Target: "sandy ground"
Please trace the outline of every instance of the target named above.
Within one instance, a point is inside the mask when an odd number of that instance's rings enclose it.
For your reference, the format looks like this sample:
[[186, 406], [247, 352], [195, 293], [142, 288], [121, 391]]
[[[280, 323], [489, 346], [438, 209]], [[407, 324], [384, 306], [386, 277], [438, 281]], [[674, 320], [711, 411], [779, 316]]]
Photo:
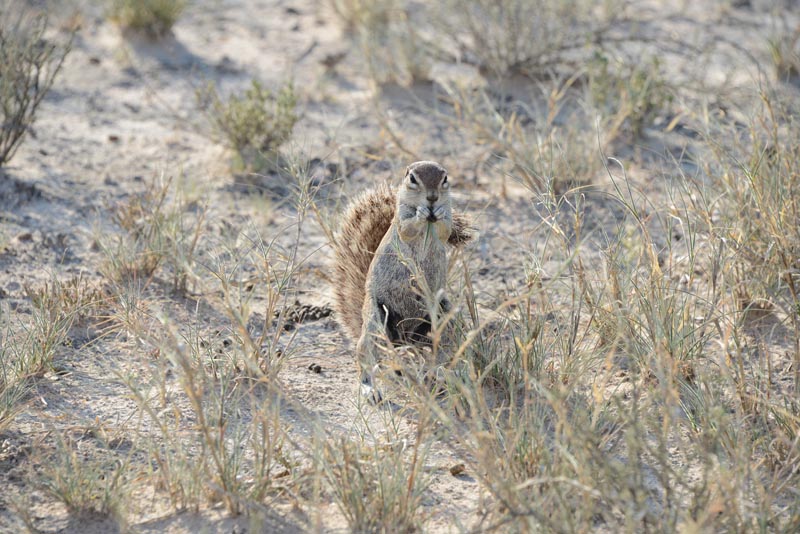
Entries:
[[[12, 317], [31, 313], [25, 286], [39, 287], [53, 275], [63, 279], [79, 275], [100, 284], [103, 256], [96, 245], [98, 236], [112, 228], [109, 212], [144, 189], [156, 176], [173, 176], [208, 207], [209, 236], [220, 235], [226, 227], [292, 242], [298, 213], [288, 193], [292, 186], [273, 176], [264, 179], [232, 176], [227, 152], [209, 135], [208, 125], [198, 112], [193, 92], [207, 80], [214, 80], [224, 93], [242, 89], [253, 76], [274, 87], [291, 77], [299, 93], [302, 118], [286, 151], [323, 162], [317, 171], [324, 205], [333, 209], [350, 192], [399, 175], [412, 156], [398, 153], [373, 111], [373, 88], [355, 51], [328, 10], [309, 0], [200, 0], [192, 2], [175, 27], [173, 36], [155, 45], [136, 37], [125, 39], [96, 6], [79, 4], [81, 28], [54, 87], [42, 105], [35, 126], [0, 178], [0, 300]], [[125, 386], [108, 379], [108, 369], [134, 369], [146, 355], [130, 350], [129, 340], [74, 329], [71, 346], [59, 348], [54, 365], [60, 370], [39, 381], [23, 412], [0, 440], [0, 532], [16, 532], [24, 527], [10, 506], [11, 496], [26, 491], [23, 476], [27, 455], [48, 433], [94, 423], [123, 428], [131, 423], [137, 410]], [[525, 275], [513, 252], [521, 247], [535, 250], [537, 218], [521, 188], [509, 183], [512, 193], [503, 199], [501, 187], [470, 163], [482, 147], [461, 146], [457, 132], [449, 132], [414, 110], [405, 88], [386, 87], [380, 97], [414, 153], [425, 159], [440, 159], [460, 181], [455, 198], [460, 208], [476, 214], [482, 237], [470, 252], [477, 291], [489, 302], [501, 298], [507, 288], [522, 285]], [[280, 375], [288, 396], [317, 416], [326, 428], [348, 434], [364, 423], [357, 393], [357, 372], [347, 343], [331, 316], [297, 325], [292, 352]], [[218, 507], [195, 513], [175, 513], [166, 501], [139, 496], [128, 522], [135, 532], [210, 532], [346, 530], [344, 518], [332, 503], [299, 513], [287, 499], [274, 502], [274, 516], [254, 528], [247, 517], [230, 518]], [[454, 477], [446, 470], [461, 460], [444, 442], [431, 451], [426, 465], [431, 480], [423, 504], [431, 532], [478, 524], [482, 497], [477, 481], [470, 476]], [[721, 10], [712, 2], [692, 2], [683, 19], [673, 22], [675, 32], [708, 32], [702, 39], [724, 38], [763, 55], [763, 39], [751, 37], [754, 25], [764, 29], [769, 23], [743, 8]], [[299, 303], [324, 307], [331, 301], [325, 273], [329, 255], [326, 238], [313, 216], [301, 231], [298, 255], [307, 259], [293, 289]], [[111, 520], [71, 519], [63, 507], [36, 489], [29, 498], [36, 527], [47, 532], [105, 532], [114, 529]], [[198, 321], [211, 338], [228, 327], [217, 309], [198, 312], [195, 300], [167, 304], [175, 321]], [[731, 68], [733, 51], [708, 69], [709, 78], [751, 75]], [[629, 174], [656, 195], [662, 188], [634, 163]], [[690, 141], [674, 134], [653, 140], [677, 152]], [[613, 210], [596, 207], [594, 225], [615, 217]], [[386, 415], [372, 411], [366, 417], [370, 425], [385, 425]], [[332, 70], [324, 64], [341, 53], [348, 53]], [[167, 282], [152, 297], [168, 300]], [[403, 421], [400, 433], [413, 434], [413, 424]], [[422, 98], [429, 96], [430, 86], [414, 88]], [[263, 305], [265, 296], [255, 296], [254, 310]], [[318, 375], [307, 368], [314, 362], [323, 368]], [[71, 9], [61, 6], [56, 16], [65, 16]], [[650, 2], [650, 10], [663, 9], [660, 2]], [[419, 138], [407, 132], [421, 128]]]

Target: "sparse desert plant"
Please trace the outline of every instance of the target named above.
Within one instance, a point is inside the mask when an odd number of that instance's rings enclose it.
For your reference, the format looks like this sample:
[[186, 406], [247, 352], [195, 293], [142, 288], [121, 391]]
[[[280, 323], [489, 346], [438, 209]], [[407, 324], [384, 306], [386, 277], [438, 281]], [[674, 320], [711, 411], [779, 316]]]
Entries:
[[412, 17], [409, 2], [394, 0], [370, 0], [362, 2], [334, 2], [334, 4], [348, 4], [350, 8], [337, 10], [344, 23], [347, 35], [356, 37], [356, 44], [364, 58], [371, 79], [375, 84], [396, 83], [405, 86], [430, 80], [430, 71], [433, 59], [431, 52], [434, 48], [424, 39], [416, 22]]
[[598, 46], [624, 13], [623, 1], [595, 2], [588, 0], [450, 0], [440, 4], [438, 10], [434, 9], [432, 15], [436, 29], [436, 41], [440, 41], [439, 36], [445, 34], [450, 42], [446, 48], [432, 43], [434, 47], [451, 56], [456, 55], [478, 66], [482, 71], [498, 76], [519, 73], [536, 77], [551, 69], [556, 69], [572, 64], [581, 57], [581, 48]]
[[52, 86], [71, 46], [71, 36], [67, 43], [60, 45], [49, 41], [44, 37], [48, 30], [48, 21], [44, 14], [26, 12], [18, 6], [12, 7], [13, 3], [4, 0], [0, 6], [0, 166], [10, 160], [33, 123], [38, 108]]
[[[725, 194], [722, 213], [731, 224], [730, 244], [736, 248], [739, 260], [746, 265], [744, 275], [753, 282], [749, 287], [755, 287], [756, 280], [762, 280], [766, 285], [759, 296], [777, 296], [781, 289], [787, 290], [795, 306], [800, 303], [800, 289], [797, 274], [797, 260], [800, 249], [800, 187], [796, 178], [800, 168], [800, 152], [795, 144], [789, 141], [800, 133], [800, 128], [796, 120], [796, 103], [783, 99], [776, 93], [766, 89], [760, 92], [760, 105], [744, 136], [733, 137], [727, 129], [717, 131], [717, 135], [726, 135], [732, 142], [727, 146], [712, 142], [712, 148], [717, 160], [709, 172], [715, 179], [715, 185]], [[759, 269], [759, 277], [751, 276], [755, 269]]]
[[390, 21], [394, 13], [400, 6], [397, 0], [329, 0], [330, 6], [342, 24], [346, 32], [352, 32], [364, 28], [384, 28]]
[[426, 83], [431, 81], [433, 64], [436, 58], [429, 55], [429, 45], [416, 27], [410, 15], [403, 11], [399, 11], [395, 16], [386, 33], [381, 38], [385, 40], [377, 46], [373, 38], [365, 35], [360, 44], [363, 50], [372, 50], [368, 53], [370, 76], [374, 82], [397, 83], [403, 86], [410, 86], [415, 83]]
[[279, 147], [291, 137], [293, 128], [298, 119], [296, 108], [297, 100], [292, 84], [286, 84], [276, 92], [267, 89], [255, 78], [244, 92], [230, 96], [226, 101], [222, 100], [214, 84], [210, 83], [204, 88], [197, 92], [198, 102], [210, 122], [215, 136], [237, 153], [240, 165], [259, 167], [273, 159]]
[[24, 359], [18, 363], [24, 371], [25, 376], [35, 376], [40, 375], [52, 367], [53, 359], [59, 347], [66, 344], [69, 331], [73, 324], [81, 308], [86, 302], [75, 302], [67, 299], [63, 284], [54, 277], [51, 282], [38, 291], [30, 288], [27, 291], [33, 307], [30, 324], [24, 327], [30, 337], [30, 345], [24, 355]]
[[780, 80], [800, 76], [800, 25], [792, 31], [786, 31], [769, 40], [768, 44], [777, 76]]
[[[452, 108], [448, 110], [432, 110], [440, 121], [450, 124], [478, 146], [485, 147], [487, 162], [498, 168], [503, 180], [501, 186], [505, 195], [505, 175], [513, 176], [533, 192], [551, 192], [561, 194], [572, 188], [588, 184], [602, 167], [601, 149], [606, 141], [598, 139], [598, 134], [593, 126], [595, 119], [580, 108], [574, 94], [570, 92], [575, 77], [544, 84], [538, 89], [532, 89], [523, 101], [492, 94], [486, 89], [466, 88], [445, 83], [441, 84], [447, 96], [445, 100]], [[532, 120], [538, 116], [545, 116], [544, 120]]]
[[30, 388], [28, 382], [22, 378], [16, 375], [10, 364], [8, 351], [4, 348], [0, 348], [0, 432], [4, 431], [14, 418], [23, 408], [22, 402]]
[[26, 293], [35, 308], [53, 307], [56, 303], [62, 307], [64, 312], [74, 316], [75, 323], [91, 319], [97, 319], [103, 305], [107, 300], [107, 295], [97, 284], [91, 283], [84, 273], [80, 274], [63, 281], [54, 278], [38, 287], [26, 287]]
[[[294, 227], [284, 227], [284, 232], [293, 231], [294, 239], [290, 246], [281, 245], [278, 234], [266, 241], [253, 225], [236, 229], [219, 242], [205, 266], [212, 279], [212, 288], [220, 293], [222, 310], [230, 322], [231, 333], [237, 341], [232, 348], [237, 360], [249, 375], [273, 381], [292, 352], [295, 332], [293, 324], [297, 317], [292, 318], [292, 302], [296, 295], [294, 287], [305, 258], [298, 257], [304, 226], [311, 213], [319, 214], [314, 198], [317, 191], [312, 185], [308, 167], [302, 165], [290, 155], [286, 157], [287, 167], [283, 170], [295, 183], [294, 194], [296, 213]], [[255, 308], [254, 303], [259, 296], [264, 299], [263, 308]]]
[[204, 228], [206, 207], [193, 204], [191, 209], [179, 188], [173, 187], [173, 180], [162, 175], [152, 180], [142, 194], [132, 195], [127, 202], [116, 205], [112, 214], [113, 221], [126, 233], [101, 239], [101, 248], [106, 252], [106, 263], [103, 270], [107, 279], [117, 282], [133, 281], [148, 282], [160, 267], [166, 267], [169, 271], [173, 290], [180, 293], [186, 292], [193, 275], [197, 245]]
[[323, 443], [315, 447], [315, 453], [320, 455], [317, 469], [323, 471], [330, 490], [338, 507], [347, 520], [349, 528], [354, 532], [404, 533], [417, 532], [423, 527], [426, 518], [420, 512], [426, 483], [423, 468], [426, 456], [426, 443], [420, 441], [426, 434], [420, 423], [415, 441], [409, 444], [405, 439], [388, 442], [376, 436], [367, 435], [354, 441], [343, 437], [331, 437]]
[[705, 217], [715, 236], [732, 255], [726, 274], [742, 321], [760, 317], [774, 317], [791, 327], [791, 341], [795, 364], [794, 387], [800, 387], [800, 309], [800, 185], [797, 179], [800, 168], [800, 151], [793, 141], [800, 134], [796, 102], [781, 97], [780, 93], [767, 87], [760, 90], [760, 99], [746, 130], [742, 131], [728, 124], [709, 124], [709, 157], [706, 166], [714, 190], [718, 192], [720, 200], [716, 209]]
[[[244, 513], [260, 503], [281, 484], [279, 479], [288, 475], [292, 463], [283, 455], [284, 430], [279, 416], [282, 401], [278, 392], [268, 384], [248, 375], [246, 366], [239, 357], [243, 349], [227, 340], [219, 350], [193, 328], [182, 333], [163, 315], [159, 320], [160, 327], [138, 332], [141, 344], [153, 347], [158, 358], [143, 362], [142, 373], [118, 374], [119, 379], [129, 388], [141, 411], [158, 432], [146, 437], [148, 451], [158, 469], [151, 474], [157, 485], [166, 490], [175, 509], [198, 508], [204, 502], [222, 502], [231, 514]], [[177, 390], [164, 378], [171, 375], [177, 379]], [[147, 391], [158, 392], [149, 396]]]
[[0, 433], [4, 430], [22, 408], [21, 403], [29, 389], [29, 384], [23, 367], [19, 364], [27, 348], [27, 339], [23, 340], [19, 336], [15, 336], [11, 331], [8, 319], [8, 311], [0, 306], [0, 327], [2, 327], [0, 343]]
[[13, 325], [9, 311], [0, 308], [0, 390], [0, 428], [8, 424], [17, 412], [31, 385], [32, 379], [45, 373], [53, 367], [53, 360], [59, 348], [68, 343], [69, 330], [82, 316], [91, 315], [91, 310], [101, 301], [96, 290], [90, 289], [80, 276], [63, 283], [54, 277], [39, 288], [25, 287], [33, 308], [29, 319], [22, 320]]
[[657, 58], [633, 61], [624, 61], [618, 57], [596, 52], [587, 66], [589, 104], [603, 119], [603, 134], [609, 142], [625, 136], [629, 139], [636, 139], [641, 136], [645, 127], [649, 125], [657, 114], [666, 112], [672, 100], [670, 89], [661, 71], [660, 63]]
[[592, 183], [602, 168], [603, 154], [609, 146], [630, 141], [641, 136], [645, 127], [659, 114], [667, 112], [673, 97], [656, 60], [639, 65], [624, 63], [610, 65], [608, 57], [598, 53], [585, 69], [588, 82], [584, 93], [578, 86], [583, 74], [581, 69], [567, 77], [558, 77], [530, 87], [527, 92], [511, 91], [506, 95], [501, 91], [485, 88], [465, 87], [455, 83], [439, 82], [447, 97], [442, 98], [451, 108], [438, 105], [435, 109], [423, 108], [426, 112], [435, 114], [437, 120], [451, 125], [474, 144], [485, 148], [485, 160], [497, 169], [501, 176], [511, 175], [535, 193], [553, 192], [558, 195]]
[[168, 34], [187, 6], [188, 0], [109, 0], [109, 18], [125, 30], [139, 31], [154, 39], [162, 38]]
[[37, 475], [39, 487], [66, 506], [70, 513], [77, 518], [97, 516], [112, 518], [120, 524], [125, 524], [124, 515], [130, 487], [128, 458], [120, 457], [114, 452], [88, 446], [66, 433], [56, 437], [55, 450], [46, 457], [42, 458], [42, 471]]
[[[231, 333], [236, 342], [232, 348], [232, 355], [241, 369], [251, 376], [272, 379], [276, 378], [292, 349], [293, 334], [287, 331], [292, 329], [288, 315], [288, 296], [298, 268], [293, 259], [273, 241], [268, 243], [263, 242], [259, 236], [247, 238], [251, 241], [243, 250], [229, 249], [227, 253], [217, 254], [208, 266], [210, 274], [216, 281], [215, 285], [221, 294], [223, 312], [230, 321]], [[266, 289], [266, 301], [262, 309], [255, 309], [253, 303], [257, 286]], [[260, 312], [262, 319], [255, 325], [250, 321], [257, 316], [255, 312]], [[255, 267], [257, 275], [243, 280], [239, 278], [248, 273], [253, 273]]]
[[[571, 120], [564, 124], [546, 124], [542, 132], [532, 131], [514, 124], [509, 124], [513, 129], [509, 131], [510, 150], [508, 154], [513, 165], [510, 173], [532, 191], [551, 191], [557, 195], [591, 184], [602, 165], [601, 143], [605, 143], [605, 138], [601, 141], [593, 129], [575, 127], [575, 122]], [[577, 120], [581, 115], [576, 113], [573, 120]], [[503, 168], [502, 161], [496, 161]]]
[[586, 48], [592, 50], [601, 44], [614, 26], [624, 17], [623, 2], [617, 1], [598, 3], [585, 0], [560, 1], [556, 0], [451, 0], [428, 5], [422, 8], [406, 1], [355, 1], [333, 0], [332, 5], [348, 32], [357, 36], [374, 80], [380, 82], [398, 80], [404, 83], [426, 80], [429, 76], [427, 72], [434, 61], [463, 62], [475, 65], [484, 73], [501, 77], [516, 74], [538, 77], [548, 71], [568, 65], [575, 67], [580, 64]]

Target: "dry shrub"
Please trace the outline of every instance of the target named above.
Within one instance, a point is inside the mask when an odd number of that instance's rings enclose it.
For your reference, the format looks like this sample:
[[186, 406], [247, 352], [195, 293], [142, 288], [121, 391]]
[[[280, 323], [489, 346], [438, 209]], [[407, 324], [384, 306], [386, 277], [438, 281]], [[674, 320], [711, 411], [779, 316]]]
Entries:
[[223, 101], [213, 83], [198, 91], [197, 96], [200, 106], [206, 113], [216, 136], [230, 148], [234, 150], [244, 166], [257, 166], [274, 157], [277, 149], [291, 137], [293, 128], [298, 119], [296, 111], [297, 100], [293, 87], [287, 83], [276, 93], [266, 88], [256, 80], [252, 80], [251, 85], [242, 93], [230, 96], [227, 101]]
[[0, 127], [0, 167], [11, 159], [25, 135], [33, 123], [37, 109], [51, 88], [69, 50], [71, 45], [71, 36], [66, 44], [57, 44], [44, 38], [48, 30], [48, 20], [44, 14], [32, 14], [12, 7], [10, 2], [5, 1], [0, 4]]
[[172, 28], [184, 10], [187, 4], [187, 0], [110, 0], [109, 11], [109, 18], [125, 30], [131, 30], [141, 32], [153, 39], [161, 38], [169, 34]]
[[579, 64], [582, 49], [599, 45], [623, 13], [622, 1], [596, 2], [588, 0], [450, 0], [442, 3], [433, 16], [438, 32], [447, 35], [452, 43], [448, 48], [457, 51], [462, 60], [476, 64], [482, 71], [498, 76], [519, 73], [536, 77], [551, 69], [562, 67], [566, 64]]

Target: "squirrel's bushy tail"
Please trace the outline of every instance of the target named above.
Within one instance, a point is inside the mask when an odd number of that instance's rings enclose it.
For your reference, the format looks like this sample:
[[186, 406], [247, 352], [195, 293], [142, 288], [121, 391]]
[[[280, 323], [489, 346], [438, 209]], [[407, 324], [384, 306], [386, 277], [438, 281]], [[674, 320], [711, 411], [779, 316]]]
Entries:
[[339, 229], [334, 238], [334, 267], [333, 280], [335, 296], [334, 307], [337, 319], [352, 339], [358, 339], [361, 334], [362, 320], [362, 306], [364, 301], [367, 272], [376, 251], [383, 237], [391, 226], [395, 209], [395, 195], [388, 185], [383, 185], [362, 194], [351, 201], [339, 223]]
[[[338, 321], [354, 341], [361, 336], [362, 322], [362, 311], [366, 290], [366, 279], [374, 254], [392, 223], [396, 206], [396, 194], [388, 185], [383, 185], [359, 195], [350, 203], [338, 224], [338, 231], [333, 238], [334, 262], [332, 280], [334, 287], [334, 309]], [[459, 213], [453, 213], [453, 229], [447, 243], [455, 247], [461, 247], [474, 239], [477, 233], [466, 216]]]

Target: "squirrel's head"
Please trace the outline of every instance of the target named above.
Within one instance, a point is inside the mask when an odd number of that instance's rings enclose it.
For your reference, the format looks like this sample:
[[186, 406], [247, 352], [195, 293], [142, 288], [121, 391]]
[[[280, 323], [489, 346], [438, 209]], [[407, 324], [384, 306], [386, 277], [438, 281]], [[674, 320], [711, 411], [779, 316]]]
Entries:
[[398, 198], [401, 203], [418, 206], [422, 206], [426, 204], [433, 205], [449, 199], [449, 180], [446, 170], [436, 162], [428, 161], [421, 161], [413, 163], [407, 167], [403, 182], [400, 188]]

